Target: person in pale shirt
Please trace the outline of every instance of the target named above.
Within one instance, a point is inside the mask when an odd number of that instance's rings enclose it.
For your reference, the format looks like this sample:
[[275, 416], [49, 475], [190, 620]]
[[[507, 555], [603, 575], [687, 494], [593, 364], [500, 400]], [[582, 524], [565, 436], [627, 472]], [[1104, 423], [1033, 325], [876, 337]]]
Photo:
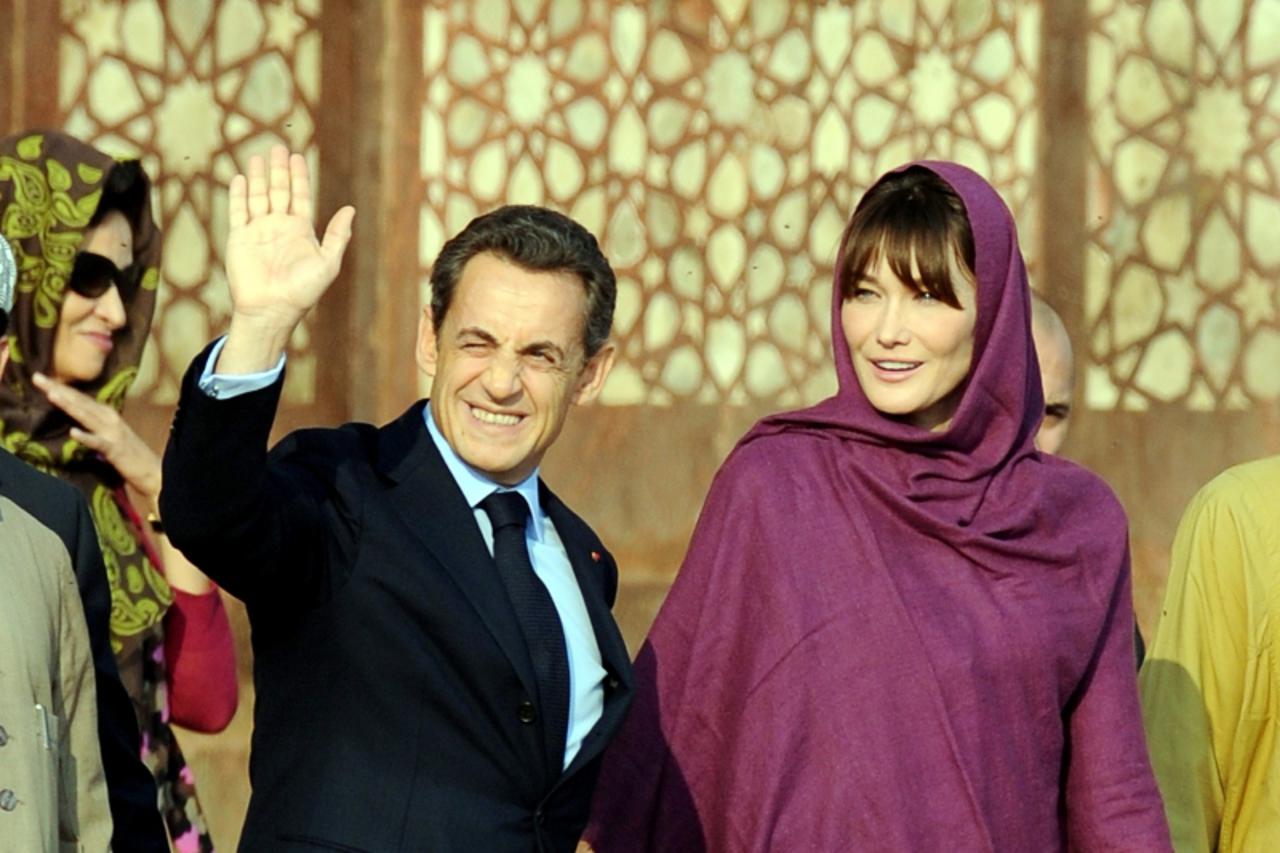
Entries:
[[1033, 291], [1031, 317], [1033, 341], [1039, 363], [1045, 406], [1044, 417], [1035, 440], [1036, 448], [1048, 454], [1057, 454], [1066, 440], [1071, 412], [1075, 372], [1071, 340], [1059, 314], [1040, 296]]
[[258, 157], [230, 184], [227, 270], [233, 311], [228, 334], [197, 357], [186, 377], [165, 457], [162, 510], [172, 541], [230, 593], [246, 601], [253, 630], [257, 698], [251, 774], [252, 792], [240, 850], [571, 850], [579, 840], [605, 745], [620, 726], [632, 693], [631, 661], [610, 611], [617, 590], [617, 566], [597, 536], [541, 480], [541, 463], [573, 409], [596, 398], [616, 355], [610, 336], [616, 279], [592, 234], [565, 215], [535, 206], [506, 206], [477, 217], [444, 245], [431, 270], [432, 298], [421, 315], [413, 361], [432, 382], [432, 394], [383, 427], [360, 424], [295, 432], [268, 454], [265, 449], [283, 383], [284, 350], [300, 320], [336, 278], [355, 212], [341, 208], [318, 241], [312, 220], [310, 178], [304, 159], [276, 147], [268, 165]]

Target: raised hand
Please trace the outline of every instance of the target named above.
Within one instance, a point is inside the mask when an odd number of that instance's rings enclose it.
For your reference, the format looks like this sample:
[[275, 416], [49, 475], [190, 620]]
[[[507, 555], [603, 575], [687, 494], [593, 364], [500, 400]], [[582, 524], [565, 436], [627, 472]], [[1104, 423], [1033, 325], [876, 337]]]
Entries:
[[345, 205], [329, 221], [322, 240], [317, 240], [314, 225], [314, 212], [309, 173], [304, 157], [290, 153], [281, 145], [271, 149], [269, 166], [258, 156], [251, 157], [247, 176], [237, 174], [229, 185], [229, 225], [226, 265], [233, 311], [229, 339], [217, 369], [221, 372], [246, 372], [268, 366], [267, 361], [274, 362], [302, 317], [316, 304], [338, 274], [343, 255], [350, 239], [354, 208]]
[[115, 409], [68, 385], [38, 372], [32, 379], [36, 387], [43, 392], [51, 403], [74, 420], [79, 425], [71, 428], [71, 437], [102, 456], [149, 505], [153, 504], [161, 489], [161, 465], [159, 457], [132, 429]]

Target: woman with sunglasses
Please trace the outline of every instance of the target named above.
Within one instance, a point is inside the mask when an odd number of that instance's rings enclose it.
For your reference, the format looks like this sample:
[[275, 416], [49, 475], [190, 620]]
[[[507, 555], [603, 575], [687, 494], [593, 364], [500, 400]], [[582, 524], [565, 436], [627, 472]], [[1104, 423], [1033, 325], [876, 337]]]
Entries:
[[69, 481], [84, 491], [94, 518], [111, 588], [110, 640], [142, 734], [142, 757], [158, 782], [160, 809], [176, 851], [212, 851], [191, 775], [169, 723], [199, 731], [218, 732], [230, 721], [237, 703], [233, 645], [226, 614], [214, 585], [166, 541], [155, 513], [161, 485], [161, 461], [119, 414], [136, 374], [156, 302], [161, 236], [151, 215], [148, 179], [137, 160], [118, 162], [82, 142], [56, 132], [28, 132], [0, 141], [0, 229], [13, 247], [20, 272], [9, 331], [12, 358], [0, 384], [0, 444], [29, 463]]

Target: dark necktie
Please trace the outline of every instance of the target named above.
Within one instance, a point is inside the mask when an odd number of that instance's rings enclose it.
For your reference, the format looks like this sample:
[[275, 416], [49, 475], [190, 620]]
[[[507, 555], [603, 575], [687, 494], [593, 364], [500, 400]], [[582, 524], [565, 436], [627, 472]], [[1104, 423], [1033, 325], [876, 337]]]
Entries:
[[557, 778], [563, 764], [569, 705], [569, 668], [565, 640], [558, 613], [550, 593], [534, 572], [526, 544], [525, 529], [530, 510], [526, 500], [516, 492], [495, 492], [479, 503], [493, 524], [493, 555], [514, 609], [533, 664], [542, 713], [548, 756]]

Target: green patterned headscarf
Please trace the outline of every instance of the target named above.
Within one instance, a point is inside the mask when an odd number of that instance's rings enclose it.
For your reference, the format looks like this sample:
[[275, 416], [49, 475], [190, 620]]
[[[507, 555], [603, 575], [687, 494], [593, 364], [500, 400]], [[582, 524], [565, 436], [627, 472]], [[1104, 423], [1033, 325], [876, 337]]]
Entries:
[[[18, 265], [18, 280], [9, 330], [11, 360], [0, 382], [0, 445], [29, 463], [75, 484], [87, 496], [104, 553], [112, 592], [111, 634], [119, 652], [125, 638], [136, 636], [157, 623], [173, 598], [170, 589], [141, 546], [113, 494], [122, 484], [118, 474], [87, 448], [70, 438], [71, 419], [50, 404], [30, 380], [36, 371], [50, 375], [57, 322], [74, 259], [101, 199], [106, 179], [116, 160], [86, 144], [57, 131], [31, 131], [0, 140], [0, 232], [10, 243]], [[142, 272], [140, 287], [125, 307], [128, 322], [113, 337], [114, 346], [98, 379], [78, 385], [79, 389], [119, 410], [136, 375], [154, 310], [159, 273], [161, 234], [151, 215], [149, 181], [138, 222], [133, 224], [134, 258]]]

